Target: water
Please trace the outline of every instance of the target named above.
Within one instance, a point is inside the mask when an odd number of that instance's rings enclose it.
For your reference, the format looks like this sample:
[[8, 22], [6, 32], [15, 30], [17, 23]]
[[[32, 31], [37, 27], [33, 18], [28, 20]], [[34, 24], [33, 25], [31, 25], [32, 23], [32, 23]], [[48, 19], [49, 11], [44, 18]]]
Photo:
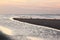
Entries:
[[17, 16], [24, 15], [35, 16], [41, 16], [49, 18], [53, 18], [53, 17], [57, 18], [60, 17], [60, 14], [1, 14], [0, 16]]
[[[12, 39], [13, 38], [16, 40], [25, 40], [23, 39], [28, 40], [35, 40], [33, 39], [41, 40], [60, 40], [60, 31], [56, 30], [52, 28], [48, 28], [44, 26], [40, 26], [36, 25], [23, 22], [21, 22], [14, 20], [10, 19], [13, 17], [20, 17], [22, 14], [21, 15], [17, 14], [3, 14], [5, 15], [1, 14], [0, 17], [0, 26], [6, 27], [12, 30], [14, 35], [12, 35]], [[60, 16], [56, 15], [52, 15], [48, 16], [44, 15], [42, 16], [43, 15], [27, 15], [33, 17], [34, 16], [36, 17], [37, 16], [49, 18], [55, 18], [53, 17], [57, 18], [60, 17]], [[27, 16], [26, 14], [23, 16]]]

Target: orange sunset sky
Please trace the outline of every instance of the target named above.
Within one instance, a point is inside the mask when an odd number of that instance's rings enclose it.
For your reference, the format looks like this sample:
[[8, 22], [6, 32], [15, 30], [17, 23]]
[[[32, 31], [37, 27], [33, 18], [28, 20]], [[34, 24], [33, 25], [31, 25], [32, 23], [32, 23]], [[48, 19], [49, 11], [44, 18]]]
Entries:
[[0, 0], [0, 14], [60, 14], [60, 0]]

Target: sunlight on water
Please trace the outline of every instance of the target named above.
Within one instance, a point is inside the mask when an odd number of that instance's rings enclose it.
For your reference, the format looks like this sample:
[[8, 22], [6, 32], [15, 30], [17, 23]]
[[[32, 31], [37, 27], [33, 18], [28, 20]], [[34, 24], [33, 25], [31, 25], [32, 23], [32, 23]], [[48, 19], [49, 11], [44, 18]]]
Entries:
[[34, 37], [27, 37], [28, 39], [33, 40], [44, 40], [42, 38]]
[[11, 29], [1, 26], [0, 27], [0, 31], [4, 33], [5, 34], [9, 35], [13, 35], [13, 31]]
[[11, 21], [15, 21], [13, 19], [13, 17], [9, 18]]

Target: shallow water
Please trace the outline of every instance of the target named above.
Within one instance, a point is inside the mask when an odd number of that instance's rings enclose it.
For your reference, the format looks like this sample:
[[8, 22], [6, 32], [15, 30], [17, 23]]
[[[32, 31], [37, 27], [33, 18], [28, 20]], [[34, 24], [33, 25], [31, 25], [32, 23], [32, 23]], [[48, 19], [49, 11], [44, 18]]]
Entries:
[[[23, 22], [20, 22], [15, 20], [11, 20], [12, 17], [20, 17], [22, 15], [16, 14], [18, 15], [13, 14], [9, 14], [7, 15], [0, 15], [0, 26], [6, 27], [12, 30], [13, 31], [13, 35], [11, 35], [12, 37], [10, 38], [13, 38], [15, 40], [59, 40], [60, 38], [60, 29], [59, 31], [52, 28], [48, 28], [44, 26], [40, 26], [36, 25]], [[27, 15], [32, 17], [35, 16], [36, 18], [36, 15], [31, 15], [33, 16], [29, 15]], [[47, 18], [51, 18], [49, 17], [47, 17], [43, 16], [43, 17]], [[42, 17], [41, 15], [40, 18]], [[25, 16], [26, 16], [26, 15], [25, 14]], [[51, 17], [52, 17], [52, 16], [51, 15]], [[53, 17], [54, 19], [54, 16]], [[59, 17], [60, 17], [60, 16], [59, 15]], [[56, 18], [57, 18], [57, 17], [56, 16]]]

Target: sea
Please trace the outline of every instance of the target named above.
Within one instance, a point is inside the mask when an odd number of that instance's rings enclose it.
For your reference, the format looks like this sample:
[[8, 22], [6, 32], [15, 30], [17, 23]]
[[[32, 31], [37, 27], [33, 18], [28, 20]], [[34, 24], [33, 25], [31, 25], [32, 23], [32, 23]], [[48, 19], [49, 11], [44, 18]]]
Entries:
[[[60, 14], [0, 14], [0, 28], [1, 30], [1, 27], [10, 29], [11, 31], [12, 29], [12, 34], [14, 34], [9, 36], [13, 36], [10, 38], [13, 38], [15, 40], [60, 40], [60, 30], [58, 30], [44, 26], [41, 26], [27, 23], [18, 21], [16, 20], [11, 19], [15, 17], [19, 17], [23, 16], [23, 17], [27, 16], [27, 19], [29, 17], [33, 17], [33, 18], [37, 17], [42, 18], [40, 17], [47, 18], [60, 19]], [[3, 31], [4, 33], [5, 29], [4, 29], [2, 30], [0, 31]], [[9, 30], [5, 30], [7, 31]], [[7, 32], [7, 33], [8, 33], [9, 32]]]

